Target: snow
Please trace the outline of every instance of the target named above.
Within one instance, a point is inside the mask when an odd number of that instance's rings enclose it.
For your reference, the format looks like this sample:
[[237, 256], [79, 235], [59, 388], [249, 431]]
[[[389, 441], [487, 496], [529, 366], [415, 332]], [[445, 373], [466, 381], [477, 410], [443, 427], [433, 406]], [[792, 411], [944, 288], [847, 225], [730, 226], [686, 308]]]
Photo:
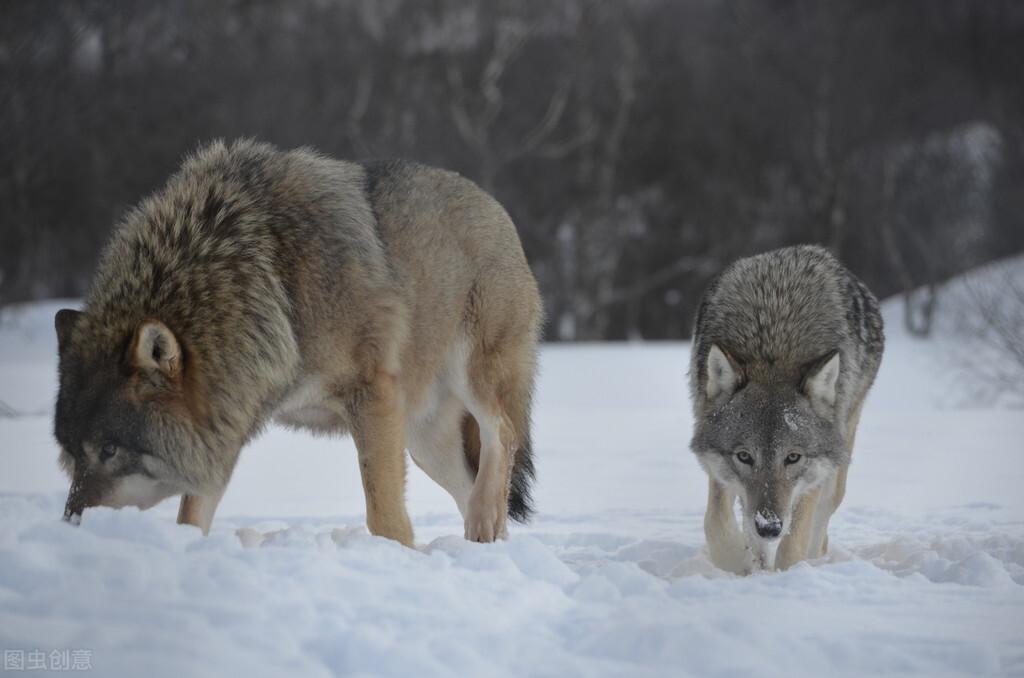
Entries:
[[209, 537], [174, 523], [176, 505], [168, 501], [150, 511], [93, 509], [76, 529], [59, 521], [68, 483], [56, 466], [57, 450], [50, 431], [55, 382], [54, 302], [5, 310], [0, 318], [0, 423], [0, 650], [87, 650], [92, 668], [103, 676], [346, 675], [400, 676], [923, 675], [1024, 675], [1024, 418], [1019, 410], [952, 406], [949, 391], [956, 388], [940, 350], [899, 331], [899, 309], [887, 305], [889, 343], [881, 372], [863, 414], [844, 504], [831, 522], [829, 556], [786, 572], [737, 577], [716, 570], [705, 557], [702, 527], [707, 478], [687, 448], [692, 424], [687, 394], [688, 344], [545, 346], [535, 419], [539, 514], [531, 527], [512, 526], [509, 541], [488, 545], [465, 543], [453, 500], [410, 465], [408, 503], [418, 537], [415, 551], [365, 533], [363, 499], [352, 442], [272, 429], [245, 451]]
[[754, 522], [757, 527], [762, 529], [771, 526], [780, 526], [780, 519], [775, 514], [764, 509], [759, 509], [754, 515]]

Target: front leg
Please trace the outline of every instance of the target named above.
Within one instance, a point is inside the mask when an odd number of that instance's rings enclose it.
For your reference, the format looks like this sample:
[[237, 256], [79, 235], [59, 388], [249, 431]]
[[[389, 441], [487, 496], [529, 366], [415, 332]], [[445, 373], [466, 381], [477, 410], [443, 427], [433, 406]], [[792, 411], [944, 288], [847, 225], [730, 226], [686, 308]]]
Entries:
[[750, 574], [757, 566], [744, 535], [737, 525], [734, 514], [736, 496], [713, 478], [709, 478], [709, 491], [707, 508], [704, 521], [704, 528], [711, 561], [718, 568], [737, 574]]
[[381, 371], [367, 387], [365, 398], [356, 414], [353, 432], [357, 450], [366, 503], [368, 529], [372, 534], [393, 539], [409, 547], [414, 545], [413, 531], [405, 506], [406, 467], [404, 441], [404, 418], [401, 393], [395, 376]]
[[202, 496], [185, 494], [181, 498], [177, 520], [177, 524], [186, 524], [199, 527], [204, 535], [208, 534], [215, 512], [224, 493], [224, 489], [209, 495]]
[[827, 532], [830, 519], [844, 498], [848, 470], [849, 466], [843, 466], [837, 472], [834, 478], [828, 479], [824, 484], [818, 503], [814, 526], [808, 549], [808, 558], [822, 557], [828, 553], [828, 536]]
[[801, 497], [793, 511], [790, 530], [783, 538], [779, 546], [775, 562], [776, 569], [781, 570], [788, 569], [798, 562], [805, 560], [810, 557], [816, 557], [818, 553], [811, 553], [811, 547], [815, 531], [815, 522], [817, 515], [817, 511], [823, 488], [819, 487]]

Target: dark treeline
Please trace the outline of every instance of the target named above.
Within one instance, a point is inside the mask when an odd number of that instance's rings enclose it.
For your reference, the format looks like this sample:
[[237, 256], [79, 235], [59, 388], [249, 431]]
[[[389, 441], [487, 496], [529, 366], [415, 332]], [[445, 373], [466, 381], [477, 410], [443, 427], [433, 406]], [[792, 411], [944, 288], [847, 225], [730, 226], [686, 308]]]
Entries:
[[[1024, 2], [1009, 0], [806, 1], [684, 0], [498, 2], [395, 0], [46, 2], [5, 0], [0, 15], [0, 303], [85, 293], [98, 250], [123, 209], [160, 186], [186, 153], [206, 139], [254, 136], [286, 147], [310, 145], [342, 158], [404, 157], [461, 171], [498, 196], [515, 219], [547, 302], [550, 339], [688, 337], [694, 305], [710, 276], [735, 257], [807, 240], [828, 245], [882, 296], [927, 285], [975, 264], [1024, 249]], [[928, 295], [924, 295], [913, 323], [927, 323]]]

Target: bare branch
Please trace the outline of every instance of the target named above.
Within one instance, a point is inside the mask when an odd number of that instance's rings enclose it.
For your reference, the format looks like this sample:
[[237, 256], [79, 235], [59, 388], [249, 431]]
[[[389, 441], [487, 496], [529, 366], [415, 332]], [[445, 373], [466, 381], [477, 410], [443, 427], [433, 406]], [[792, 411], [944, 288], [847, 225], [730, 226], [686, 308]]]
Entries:
[[598, 128], [596, 124], [589, 123], [574, 137], [562, 142], [552, 142], [535, 149], [534, 155], [541, 157], [552, 159], [556, 159], [564, 157], [570, 153], [591, 142], [597, 135]]
[[522, 150], [520, 154], [532, 152], [553, 132], [558, 125], [566, 108], [570, 90], [570, 84], [568, 80], [563, 80], [552, 96], [545, 113], [534, 129], [527, 134], [522, 145]]
[[671, 264], [645, 277], [638, 280], [628, 287], [616, 289], [602, 296], [598, 305], [604, 307], [612, 305], [643, 296], [660, 286], [683, 274], [692, 274], [711, 275], [721, 269], [721, 261], [704, 257], [682, 257]]
[[466, 144], [478, 151], [482, 149], [484, 145], [482, 134], [472, 120], [465, 104], [466, 99], [464, 81], [461, 71], [453, 61], [446, 66], [446, 77], [453, 94], [449, 107], [458, 132], [460, 136]]
[[504, 96], [499, 84], [508, 66], [517, 56], [525, 43], [528, 32], [521, 22], [510, 21], [502, 23], [499, 27], [492, 53], [484, 69], [479, 86], [486, 104], [479, 121], [479, 128], [489, 128], [500, 113], [504, 104]]

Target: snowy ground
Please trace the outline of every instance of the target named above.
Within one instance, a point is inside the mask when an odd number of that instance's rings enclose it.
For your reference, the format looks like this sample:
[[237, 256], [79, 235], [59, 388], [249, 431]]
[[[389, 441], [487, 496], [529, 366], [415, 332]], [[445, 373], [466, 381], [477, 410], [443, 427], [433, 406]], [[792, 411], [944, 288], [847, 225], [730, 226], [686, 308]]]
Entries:
[[944, 359], [934, 345], [904, 337], [894, 321], [881, 374], [863, 415], [845, 502], [832, 522], [829, 557], [788, 571], [737, 578], [715, 570], [701, 551], [706, 479], [687, 448], [691, 424], [685, 384], [686, 344], [546, 346], [535, 421], [539, 514], [532, 526], [513, 528], [509, 541], [492, 545], [465, 544], [453, 502], [412, 466], [408, 500], [420, 547], [415, 551], [366, 535], [354, 450], [349, 440], [325, 440], [274, 429], [245, 451], [209, 538], [174, 524], [175, 504], [165, 503], [151, 511], [91, 509], [78, 530], [58, 521], [68, 483], [56, 468], [57, 450], [50, 433], [55, 380], [54, 303], [7, 311], [0, 321], [0, 417], [0, 646], [7, 660], [53, 664], [65, 649], [104, 676], [390, 675], [403, 676], [1024, 675], [1024, 414], [1019, 410], [954, 408], [957, 380], [943, 375]]

